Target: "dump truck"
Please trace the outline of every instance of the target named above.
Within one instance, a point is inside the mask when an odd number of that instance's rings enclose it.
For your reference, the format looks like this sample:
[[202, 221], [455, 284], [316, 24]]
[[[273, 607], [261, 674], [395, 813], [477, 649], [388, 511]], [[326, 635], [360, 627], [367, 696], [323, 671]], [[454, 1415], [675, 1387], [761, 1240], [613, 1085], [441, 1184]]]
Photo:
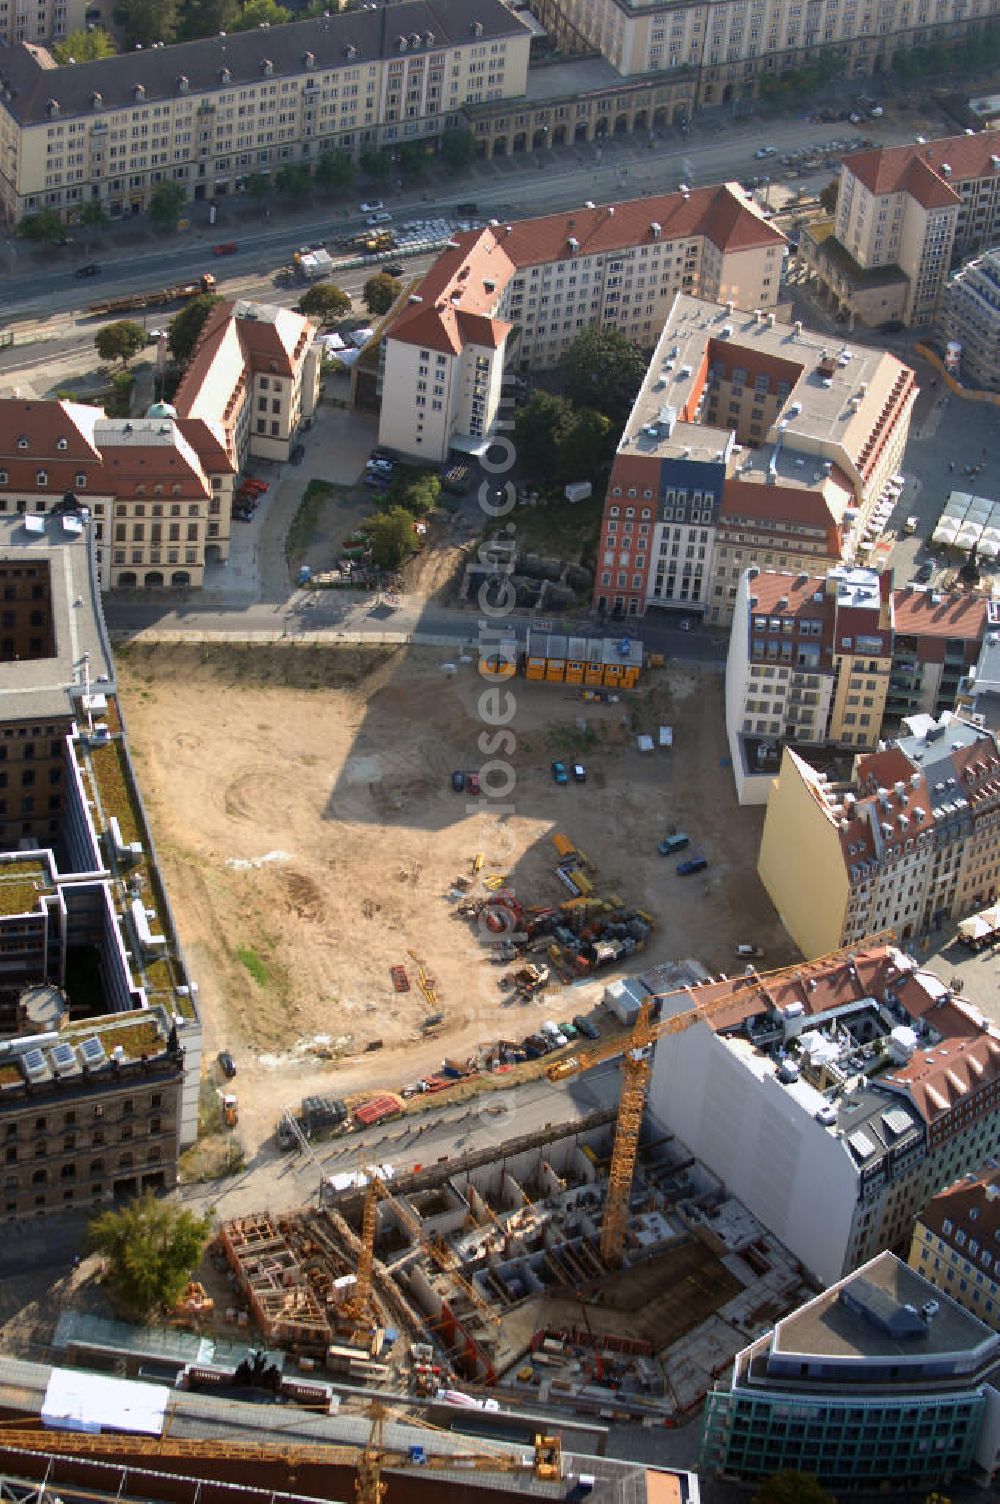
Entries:
[[204, 273], [196, 282], [177, 284], [160, 289], [154, 292], [130, 294], [96, 303], [87, 310], [90, 315], [104, 316], [136, 311], [173, 302], [188, 300], [200, 295], [215, 293], [216, 279], [212, 273]]
[[371, 254], [391, 250], [396, 247], [396, 239], [391, 230], [375, 230], [369, 229], [339, 242], [343, 248], [350, 249], [358, 252]]
[[238, 1099], [234, 1094], [228, 1093], [222, 1097], [222, 1105], [224, 1122], [226, 1127], [232, 1128], [238, 1125]]

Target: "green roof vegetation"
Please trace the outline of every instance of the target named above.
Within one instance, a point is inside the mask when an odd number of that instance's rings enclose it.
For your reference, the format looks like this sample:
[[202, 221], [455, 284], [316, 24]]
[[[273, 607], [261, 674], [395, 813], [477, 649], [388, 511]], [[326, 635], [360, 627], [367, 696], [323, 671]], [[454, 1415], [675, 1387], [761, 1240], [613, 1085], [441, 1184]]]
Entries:
[[105, 818], [109, 821], [113, 817], [117, 819], [123, 843], [127, 845], [140, 840], [141, 836], [125, 774], [123, 748], [118, 739], [107, 742], [104, 746], [91, 747], [89, 751], [89, 762], [95, 778]]
[[151, 1056], [160, 1053], [166, 1044], [158, 1015], [142, 1014], [112, 1015], [80, 1021], [64, 1032], [62, 1037], [72, 1043], [93, 1035], [98, 1035], [108, 1056], [120, 1044], [127, 1059], [138, 1059], [144, 1054]]
[[37, 859], [19, 860], [8, 862], [0, 862], [0, 916], [9, 916], [24, 913], [36, 908], [42, 893], [54, 891], [46, 864]]

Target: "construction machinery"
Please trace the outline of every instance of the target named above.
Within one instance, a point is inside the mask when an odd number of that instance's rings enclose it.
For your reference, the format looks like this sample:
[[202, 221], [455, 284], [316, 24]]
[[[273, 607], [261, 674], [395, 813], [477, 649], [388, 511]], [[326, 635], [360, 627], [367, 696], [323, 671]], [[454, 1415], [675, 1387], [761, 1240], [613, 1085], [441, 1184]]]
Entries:
[[222, 1096], [222, 1108], [224, 1125], [229, 1128], [237, 1127], [239, 1117], [238, 1108], [238, 1098], [233, 1094], [227, 1093]]
[[186, 301], [203, 294], [213, 294], [216, 289], [216, 279], [212, 273], [204, 273], [196, 282], [172, 285], [152, 292], [130, 294], [102, 301], [91, 306], [87, 311], [92, 316], [106, 316], [135, 311], [179, 301]]
[[[522, 1475], [551, 1483], [562, 1479], [561, 1443], [559, 1437], [536, 1435], [533, 1452], [515, 1453], [505, 1449], [487, 1450], [489, 1443], [476, 1440], [469, 1452], [434, 1451], [417, 1444], [404, 1449], [385, 1445], [385, 1426], [389, 1411], [375, 1401], [368, 1411], [372, 1424], [367, 1444], [363, 1447], [324, 1443], [244, 1442], [229, 1440], [194, 1440], [168, 1435], [169, 1419], [161, 1437], [103, 1432], [92, 1433], [28, 1428], [21, 1416], [13, 1426], [0, 1423], [0, 1456], [26, 1452], [50, 1458], [69, 1457], [88, 1459], [104, 1466], [155, 1466], [155, 1459], [185, 1458], [195, 1465], [198, 1461], [255, 1464], [283, 1463], [288, 1466], [355, 1467], [355, 1497], [359, 1504], [380, 1504], [388, 1489], [381, 1476], [383, 1469], [464, 1470]], [[405, 1425], [442, 1436], [440, 1429], [406, 1415]]]
[[854, 955], [864, 948], [894, 940], [895, 932], [889, 929], [861, 943], [835, 951], [810, 962], [796, 964], [763, 974], [749, 967], [737, 992], [728, 991], [659, 1021], [652, 1019], [653, 1004], [666, 994], [652, 994], [644, 1000], [624, 1048], [620, 1036], [585, 1049], [576, 1048], [573, 1056], [554, 1062], [545, 1072], [553, 1083], [621, 1055], [623, 1074], [601, 1233], [600, 1250], [604, 1262], [613, 1267], [621, 1264], [647, 1087], [651, 1073], [652, 1046], [660, 1039], [676, 1034], [767, 991], [773, 983], [803, 977], [839, 958]]
[[415, 1241], [468, 1300], [485, 1321], [495, 1325], [500, 1323], [500, 1314], [462, 1274], [460, 1259], [442, 1241], [427, 1237], [420, 1220], [389, 1188], [381, 1177], [369, 1170], [362, 1215], [361, 1249], [358, 1261], [354, 1290], [344, 1313], [358, 1322], [370, 1320], [372, 1305], [372, 1285], [375, 1240], [377, 1231], [377, 1201], [383, 1200], [390, 1204]]

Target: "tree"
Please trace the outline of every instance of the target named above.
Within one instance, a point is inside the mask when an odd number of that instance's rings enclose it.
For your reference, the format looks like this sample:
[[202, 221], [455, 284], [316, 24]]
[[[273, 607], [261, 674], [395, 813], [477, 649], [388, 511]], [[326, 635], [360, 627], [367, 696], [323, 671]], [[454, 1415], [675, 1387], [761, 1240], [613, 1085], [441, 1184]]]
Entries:
[[818, 196], [821, 209], [828, 215], [832, 215], [835, 211], [839, 192], [839, 179], [834, 178], [821, 190]]
[[392, 158], [386, 151], [366, 145], [361, 151], [359, 161], [362, 172], [375, 181], [383, 181], [390, 175], [392, 168]]
[[123, 367], [146, 345], [146, 336], [142, 325], [130, 320], [122, 320], [105, 325], [94, 334], [94, 342], [97, 353], [102, 361], [121, 360]]
[[156, 42], [172, 43], [177, 37], [179, 0], [122, 0], [113, 12], [115, 21], [123, 28], [126, 44], [130, 49], [138, 45], [147, 47]]
[[97, 60], [114, 55], [115, 51], [113, 42], [108, 33], [98, 26], [90, 30], [75, 30], [69, 33], [65, 39], [54, 44], [51, 49], [53, 57], [61, 65]]
[[98, 228], [107, 223], [108, 217], [105, 208], [99, 199], [90, 199], [82, 207], [79, 214], [79, 222], [87, 227]]
[[322, 323], [329, 323], [345, 315], [351, 309], [351, 298], [333, 283], [318, 283], [307, 290], [303, 295], [299, 304], [300, 311], [304, 314], [316, 318]]
[[231, 29], [235, 31], [254, 29], [265, 24], [271, 26], [283, 24], [291, 19], [291, 12], [276, 3], [276, 0], [247, 0], [239, 17], [233, 23]]
[[581, 332], [564, 353], [562, 365], [566, 395], [578, 406], [595, 408], [606, 415], [619, 431], [623, 427], [646, 372], [647, 362], [640, 347], [616, 330], [595, 325]]
[[255, 201], [261, 201], [270, 193], [272, 186], [269, 175], [265, 173], [254, 172], [246, 180], [246, 191]]
[[441, 492], [441, 480], [433, 472], [405, 467], [398, 467], [383, 502], [383, 510], [402, 508], [413, 518], [421, 518], [431, 511], [437, 503]]
[[240, 13], [239, 0], [185, 0], [179, 35], [180, 40], [194, 40], [216, 36], [219, 32], [233, 30]]
[[397, 155], [397, 160], [400, 173], [404, 179], [420, 178], [426, 169], [428, 160], [426, 150], [422, 144], [415, 142], [405, 142], [399, 148]]
[[189, 361], [198, 338], [211, 310], [221, 299], [213, 294], [202, 294], [191, 300], [170, 322], [168, 328], [168, 347], [174, 360], [183, 367]]
[[402, 281], [383, 272], [379, 272], [366, 280], [363, 290], [363, 299], [370, 315], [379, 316], [387, 313], [403, 289]]
[[372, 560], [376, 567], [385, 571], [395, 570], [418, 544], [413, 529], [413, 515], [402, 507], [397, 506], [368, 519], [364, 525], [370, 544]]
[[159, 229], [166, 231], [176, 230], [186, 198], [183, 186], [176, 181], [165, 179], [154, 185], [150, 201], [149, 213], [152, 223]]
[[279, 192], [299, 203], [307, 201], [312, 193], [312, 171], [307, 163], [286, 164], [278, 170], [275, 176], [275, 186]]
[[551, 480], [554, 473], [557, 434], [569, 423], [573, 411], [571, 405], [565, 398], [537, 389], [532, 394], [527, 404], [516, 412], [514, 426], [514, 438], [518, 459], [526, 474], [542, 482]]
[[109, 1262], [111, 1282], [130, 1310], [139, 1317], [159, 1307], [172, 1307], [182, 1295], [192, 1271], [201, 1258], [211, 1231], [211, 1216], [198, 1217], [175, 1202], [159, 1200], [150, 1192], [118, 1209], [104, 1211], [88, 1225], [87, 1247], [104, 1255]]
[[835, 1498], [821, 1487], [814, 1475], [790, 1470], [778, 1473], [765, 1480], [753, 1495], [752, 1504], [836, 1504]]
[[66, 229], [57, 211], [45, 208], [36, 213], [27, 215], [20, 221], [16, 228], [16, 235], [34, 243], [53, 244], [61, 243], [66, 240]]
[[470, 131], [461, 129], [445, 130], [441, 139], [440, 154], [445, 163], [455, 171], [463, 171], [471, 166], [477, 156], [475, 137]]
[[325, 190], [336, 192], [349, 188], [354, 179], [355, 171], [354, 162], [348, 153], [341, 148], [323, 151], [317, 159], [315, 171], [316, 182]]
[[619, 431], [605, 415], [592, 409], [573, 410], [567, 421], [557, 429], [554, 459], [554, 479], [561, 486], [573, 481], [599, 478], [610, 465], [615, 453]]

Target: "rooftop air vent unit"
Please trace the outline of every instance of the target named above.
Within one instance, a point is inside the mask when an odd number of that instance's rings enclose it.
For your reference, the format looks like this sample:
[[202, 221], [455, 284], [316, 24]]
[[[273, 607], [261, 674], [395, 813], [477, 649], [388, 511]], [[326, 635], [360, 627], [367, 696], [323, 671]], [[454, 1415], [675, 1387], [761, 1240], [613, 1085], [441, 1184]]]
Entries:
[[102, 1042], [97, 1036], [92, 1036], [82, 1041], [79, 1049], [83, 1059], [84, 1066], [89, 1069], [96, 1069], [103, 1065], [107, 1059]]
[[803, 326], [801, 321], [796, 320], [793, 325], [793, 331], [795, 336], [799, 336], [802, 334]]
[[74, 1047], [66, 1041], [62, 1041], [55, 1045], [51, 1052], [51, 1061], [54, 1068], [59, 1072], [60, 1076], [65, 1076], [77, 1073], [80, 1069], [80, 1062]]
[[21, 1065], [25, 1078], [30, 1082], [39, 1081], [47, 1078], [50, 1074], [49, 1065], [41, 1049], [35, 1047], [25, 1052], [21, 1057]]
[[732, 324], [724, 324], [721, 330], [721, 337], [726, 338], [731, 337], [734, 331]]

